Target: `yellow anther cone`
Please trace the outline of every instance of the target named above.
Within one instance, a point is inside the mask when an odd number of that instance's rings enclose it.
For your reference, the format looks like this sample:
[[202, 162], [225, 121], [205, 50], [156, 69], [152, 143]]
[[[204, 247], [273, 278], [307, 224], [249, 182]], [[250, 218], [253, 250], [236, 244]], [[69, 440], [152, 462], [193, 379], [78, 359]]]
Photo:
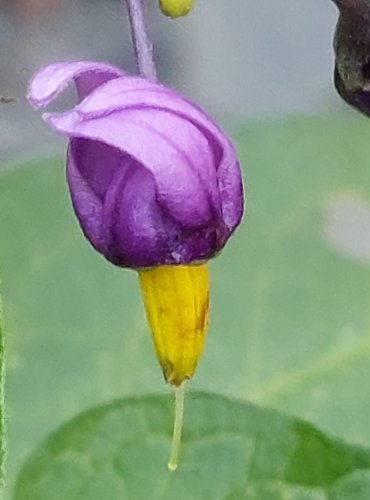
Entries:
[[159, 266], [139, 271], [139, 279], [148, 320], [152, 333], [157, 356], [166, 379], [169, 383], [177, 386], [193, 375], [203, 348], [208, 321], [209, 301], [209, 290], [208, 269], [206, 264], [198, 265]]
[[174, 18], [184, 16], [190, 11], [194, 3], [194, 0], [159, 0], [159, 5], [161, 10], [166, 16]]

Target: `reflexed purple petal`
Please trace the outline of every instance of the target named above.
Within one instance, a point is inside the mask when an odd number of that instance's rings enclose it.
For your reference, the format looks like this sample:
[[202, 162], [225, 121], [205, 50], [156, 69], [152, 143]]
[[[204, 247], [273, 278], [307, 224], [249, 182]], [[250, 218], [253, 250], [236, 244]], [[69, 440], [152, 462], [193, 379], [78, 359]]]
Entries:
[[120, 194], [117, 209], [117, 221], [115, 225], [115, 234], [120, 247], [124, 249], [130, 262], [134, 262], [136, 267], [145, 267], [166, 261], [169, 254], [169, 240], [168, 227], [164, 228], [162, 213], [156, 199], [156, 189], [153, 177], [147, 170], [139, 165], [130, 170]]
[[117, 68], [108, 64], [80, 61], [74, 62], [63, 62], [49, 65], [42, 69], [34, 75], [30, 82], [27, 95], [28, 100], [36, 107], [44, 107], [54, 100], [73, 80], [76, 84], [79, 98], [83, 99], [91, 92], [104, 83], [115, 78], [122, 77], [125, 73]]
[[[204, 189], [204, 197], [208, 198], [214, 216], [219, 216], [221, 212], [221, 205], [217, 182], [217, 175], [212, 150], [209, 143], [206, 138], [199, 130], [196, 126], [180, 117], [176, 114], [154, 108], [147, 108], [143, 109], [128, 109], [125, 114], [130, 122], [142, 124], [154, 130], [174, 146], [182, 155], [191, 169], [194, 176], [198, 178]], [[168, 179], [168, 172], [164, 169], [160, 169], [155, 175], [155, 179], [158, 186], [163, 184], [165, 190]], [[181, 204], [181, 199], [177, 201]]]
[[[163, 223], [163, 215], [156, 199], [156, 187], [152, 175], [132, 158], [111, 147], [99, 142], [76, 138], [71, 141], [68, 165], [68, 180], [71, 190], [75, 211], [86, 236], [92, 241], [93, 245], [111, 261], [120, 266], [141, 267], [152, 265], [161, 260], [165, 263], [171, 261], [170, 248], [171, 241], [170, 226], [176, 227], [165, 215], [166, 228]], [[97, 166], [99, 161], [105, 165], [109, 173], [104, 179], [100, 178]], [[98, 220], [100, 224], [91, 224]], [[91, 170], [87, 169], [90, 164]]]
[[36, 105], [45, 105], [57, 96], [71, 80], [75, 81], [82, 102], [71, 111], [59, 114], [45, 114], [44, 119], [58, 131], [70, 137], [67, 173], [73, 204], [84, 233], [96, 248], [109, 260], [118, 265], [136, 268], [156, 265], [189, 263], [210, 258], [222, 248], [240, 221], [243, 210], [243, 197], [240, 170], [235, 150], [231, 142], [214, 121], [195, 105], [170, 89], [139, 77], [124, 76], [120, 70], [104, 64], [83, 62], [52, 65], [35, 76], [30, 86], [29, 99]]
[[103, 200], [106, 192], [112, 181], [114, 173], [122, 163], [122, 158], [123, 154], [118, 150], [102, 142], [89, 140], [81, 138], [75, 138], [73, 141], [73, 151], [74, 159], [78, 167], [80, 174], [89, 185], [97, 197]]
[[[189, 160], [176, 145], [170, 142], [168, 138], [148, 125], [136, 122], [129, 112], [116, 113], [91, 120], [81, 120], [78, 114], [72, 111], [71, 113], [47, 115], [46, 120], [57, 130], [72, 137], [81, 137], [104, 142], [132, 156], [152, 173], [156, 181], [159, 201], [165, 206], [178, 221], [186, 225], [194, 226], [206, 223], [213, 216], [209, 198], [203, 187], [199, 177], [195, 175]], [[191, 148], [191, 144], [184, 145]]]
[[116, 79], [118, 84], [112, 86], [113, 81], [110, 81], [106, 88], [102, 86], [92, 99], [90, 95], [84, 100], [84, 104], [77, 105], [75, 109], [85, 114], [99, 115], [108, 114], [119, 109], [125, 109], [129, 107], [140, 105], [145, 105], [146, 101], [146, 97], [154, 93], [160, 94], [166, 92], [166, 88], [152, 82], [141, 77], [131, 76], [123, 76]]
[[[225, 222], [231, 229], [238, 225], [241, 219], [243, 211], [243, 198], [240, 169], [235, 150], [231, 143], [215, 122], [211, 119], [199, 108], [175, 92], [159, 84], [147, 81], [137, 77], [123, 77], [110, 82], [90, 96], [76, 108], [79, 113], [83, 114], [85, 119], [110, 114], [119, 110], [127, 112], [129, 108], [137, 108], [144, 117], [145, 110], [152, 108], [163, 110], [178, 116], [188, 123], [194, 124], [206, 137], [213, 152], [221, 190], [225, 196], [221, 196], [222, 210]], [[183, 141], [185, 149], [189, 143]]]
[[99, 252], [104, 252], [105, 246], [104, 242], [101, 237], [102, 207], [102, 203], [90, 187], [79, 171], [74, 155], [74, 141], [71, 141], [67, 154], [67, 178], [71, 194], [73, 205], [77, 214], [83, 231], [85, 235]]
[[[104, 195], [102, 215], [102, 222], [101, 233], [106, 245], [104, 253], [107, 259], [119, 266], [131, 266], [125, 248], [121, 247], [116, 231], [116, 226], [119, 221], [119, 208], [121, 193], [124, 188], [124, 184], [130, 175], [131, 168], [136, 166], [136, 161], [127, 155], [119, 154], [120, 165], [112, 173], [112, 179]], [[87, 141], [93, 143], [94, 145], [94, 141]]]

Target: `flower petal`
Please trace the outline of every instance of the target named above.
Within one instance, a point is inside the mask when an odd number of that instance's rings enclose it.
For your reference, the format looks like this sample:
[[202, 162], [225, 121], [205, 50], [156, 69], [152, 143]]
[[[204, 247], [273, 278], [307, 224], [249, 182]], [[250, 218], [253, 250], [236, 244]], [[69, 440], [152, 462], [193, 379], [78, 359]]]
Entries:
[[75, 155], [75, 146], [74, 141], [71, 141], [67, 153], [67, 178], [71, 194], [73, 206], [80, 222], [81, 227], [86, 237], [99, 252], [104, 253], [105, 245], [102, 235], [101, 227], [102, 223], [102, 201], [93, 191], [86, 180], [82, 176], [78, 168]]
[[124, 249], [129, 261], [137, 267], [147, 267], [155, 265], [159, 262], [165, 262], [170, 259], [169, 239], [170, 227], [167, 222], [165, 229], [163, 223], [163, 215], [156, 200], [156, 187], [152, 174], [140, 165], [137, 165], [128, 172], [117, 200], [117, 215], [115, 227], [115, 234], [120, 247]]
[[[85, 234], [95, 247], [116, 265], [131, 267], [147, 267], [159, 261], [172, 263], [170, 247], [171, 241], [171, 226], [176, 232], [175, 223], [162, 213], [156, 198], [156, 187], [152, 175], [132, 158], [105, 144], [85, 139], [75, 138], [70, 143], [67, 174], [75, 211]], [[104, 164], [103, 172], [106, 172], [106, 177], [102, 180], [98, 166]], [[164, 217], [167, 223], [165, 229], [163, 221]]]
[[[147, 124], [135, 119], [134, 115], [126, 110], [98, 118], [83, 120], [77, 111], [61, 114], [50, 114], [45, 117], [46, 121], [59, 131], [72, 137], [82, 137], [106, 143], [133, 157], [153, 174], [156, 182], [159, 201], [163, 204], [180, 223], [193, 227], [204, 224], [214, 216], [209, 197], [199, 177], [195, 174], [188, 157], [184, 154], [180, 147], [172, 142], [159, 131]], [[192, 137], [185, 137], [186, 148], [191, 147]]]
[[144, 109], [153, 108], [172, 113], [187, 120], [199, 129], [207, 139], [213, 152], [217, 173], [219, 188], [223, 195], [221, 197], [222, 211], [225, 224], [232, 230], [239, 224], [243, 211], [243, 195], [240, 168], [234, 147], [223, 131], [219, 127], [205, 112], [182, 96], [158, 83], [151, 82], [139, 77], [123, 77], [108, 83], [85, 99], [76, 109], [85, 118], [94, 118], [131, 108], [138, 108], [142, 114]]
[[80, 173], [89, 186], [97, 197], [103, 202], [106, 192], [109, 187], [118, 168], [121, 167], [123, 154], [117, 149], [98, 141], [92, 141], [85, 139], [78, 138], [71, 140], [74, 160]]
[[[155, 108], [145, 108], [135, 109], [127, 109], [125, 113], [128, 121], [142, 125], [153, 130], [164, 138], [177, 149], [184, 159], [184, 163], [190, 168], [193, 176], [199, 179], [200, 183], [203, 188], [204, 197], [208, 200], [213, 217], [220, 217], [221, 213], [221, 206], [218, 185], [217, 174], [212, 149], [206, 138], [199, 129], [190, 122], [177, 114], [165, 111]], [[169, 181], [173, 187], [177, 181], [176, 177], [170, 180], [168, 169], [163, 168], [153, 172], [160, 193], [160, 186], [163, 185], [163, 190], [169, 188]], [[173, 165], [174, 175], [178, 175], [177, 168], [181, 168], [181, 165]], [[176, 205], [182, 202], [179, 199]], [[184, 186], [180, 186], [182, 191]]]
[[75, 62], [62, 62], [49, 65], [37, 72], [31, 80], [29, 86], [27, 96], [28, 100], [36, 107], [44, 107], [54, 100], [69, 84], [73, 79], [76, 85], [78, 96], [80, 100], [84, 99], [87, 95], [107, 81], [123, 76], [125, 73], [120, 69], [104, 63], [81, 61]]
[[95, 248], [115, 264], [135, 268], [161, 264], [186, 263], [209, 258], [222, 248], [240, 221], [243, 210], [243, 197], [240, 170], [235, 150], [230, 140], [212, 119], [194, 104], [172, 90], [143, 78], [127, 76], [117, 68], [99, 63], [75, 62], [51, 65], [37, 74], [30, 84], [29, 100], [37, 106], [44, 106], [61, 93], [71, 80], [75, 81], [80, 102], [70, 111], [59, 114], [45, 114], [44, 119], [60, 132], [70, 137], [67, 173], [74, 207], [84, 232]]

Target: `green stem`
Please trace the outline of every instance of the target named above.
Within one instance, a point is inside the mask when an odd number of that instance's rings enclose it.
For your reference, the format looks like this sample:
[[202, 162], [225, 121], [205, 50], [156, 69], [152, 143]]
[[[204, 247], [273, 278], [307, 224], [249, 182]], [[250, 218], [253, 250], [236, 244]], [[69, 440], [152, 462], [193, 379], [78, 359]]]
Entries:
[[184, 381], [180, 386], [175, 388], [175, 414], [173, 435], [171, 447], [170, 458], [168, 464], [168, 469], [171, 471], [175, 471], [178, 466], [178, 459], [180, 450], [181, 442], [184, 413], [185, 384]]
[[3, 321], [2, 310], [1, 295], [0, 298], [0, 499], [2, 494], [5, 482], [5, 415], [5, 403], [4, 388], [5, 374], [4, 351], [4, 338]]

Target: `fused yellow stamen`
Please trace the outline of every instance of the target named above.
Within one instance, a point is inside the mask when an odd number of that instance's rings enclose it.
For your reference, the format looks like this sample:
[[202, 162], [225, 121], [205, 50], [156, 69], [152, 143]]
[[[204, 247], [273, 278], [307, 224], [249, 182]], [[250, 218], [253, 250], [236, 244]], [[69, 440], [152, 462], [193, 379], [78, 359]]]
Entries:
[[193, 5], [194, 0], [159, 0], [159, 5], [162, 12], [167, 16], [174, 18], [184, 16], [190, 11]]
[[139, 271], [139, 278], [148, 320], [152, 333], [157, 356], [162, 367], [165, 378], [170, 383], [177, 386], [192, 376], [203, 348], [208, 319], [209, 303], [209, 292], [208, 271], [206, 263], [197, 265], [159, 266]]

